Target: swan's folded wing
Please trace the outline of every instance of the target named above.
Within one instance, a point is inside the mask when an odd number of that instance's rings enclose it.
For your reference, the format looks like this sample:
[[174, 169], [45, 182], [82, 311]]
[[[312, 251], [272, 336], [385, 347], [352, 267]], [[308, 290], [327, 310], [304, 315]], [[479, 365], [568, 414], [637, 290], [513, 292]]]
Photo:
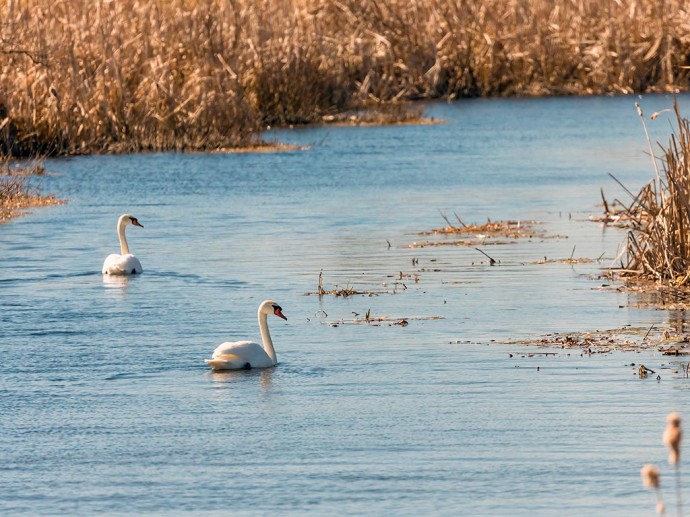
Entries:
[[216, 370], [239, 369], [244, 368], [246, 362], [239, 356], [235, 354], [214, 354], [213, 359], [206, 359], [205, 361], [212, 369]]

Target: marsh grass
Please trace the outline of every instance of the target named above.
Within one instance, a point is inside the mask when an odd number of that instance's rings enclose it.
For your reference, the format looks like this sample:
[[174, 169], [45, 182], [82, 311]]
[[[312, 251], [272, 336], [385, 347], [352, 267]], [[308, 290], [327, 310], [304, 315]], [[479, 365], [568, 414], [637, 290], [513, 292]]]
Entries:
[[687, 88], [690, 30], [685, 0], [654, 0], [647, 2], [618, 2], [614, 0], [479, 0], [475, 2], [355, 0], [156, 0], [141, 2], [134, 0], [8, 0], [0, 3], [0, 153], [16, 156], [155, 150], [208, 150], [253, 146], [266, 126], [313, 123], [345, 113], [361, 114], [373, 106], [392, 106], [383, 118], [389, 122], [408, 118], [404, 101], [475, 96], [620, 93]]
[[[4, 223], [11, 218], [16, 216], [25, 210], [31, 207], [48, 206], [64, 203], [51, 195], [44, 195], [40, 193], [39, 189], [31, 184], [30, 177], [31, 173], [25, 169], [11, 169], [16, 173], [0, 175], [0, 223]], [[3, 167], [9, 167], [5, 164], [2, 164]]]

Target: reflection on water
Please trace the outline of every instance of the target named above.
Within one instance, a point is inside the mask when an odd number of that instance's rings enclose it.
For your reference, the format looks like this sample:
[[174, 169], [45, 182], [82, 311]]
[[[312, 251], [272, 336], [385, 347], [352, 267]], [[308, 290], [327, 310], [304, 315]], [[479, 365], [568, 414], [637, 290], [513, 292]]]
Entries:
[[111, 288], [125, 290], [127, 286], [130, 281], [130, 277], [125, 275], [106, 275], [102, 275], [103, 283], [106, 288]]
[[[685, 313], [657, 311], [629, 302], [627, 293], [601, 288], [600, 272], [616, 258], [625, 232], [587, 222], [588, 215], [601, 213], [600, 188], [611, 199], [621, 195], [609, 172], [633, 191], [652, 175], [633, 98], [484, 100], [430, 106], [429, 113], [446, 125], [310, 129], [276, 132], [273, 138], [301, 145], [318, 142], [311, 150], [291, 153], [97, 156], [48, 161], [44, 189], [70, 198], [70, 204], [42, 209], [0, 227], [0, 409], [3, 425], [0, 513], [9, 515], [194, 514], [441, 515], [640, 515], [654, 511], [638, 477], [641, 464], [665, 460], [659, 437], [669, 410], [688, 413], [687, 379], [667, 371], [681, 366], [655, 354], [582, 355], [570, 349], [548, 357], [494, 344], [501, 339], [532, 339], [547, 333], [672, 324], [685, 329]], [[255, 307], [265, 298], [277, 299], [291, 320], [270, 322], [279, 362], [276, 369], [212, 373], [204, 362], [220, 342], [248, 338], [259, 342]], [[445, 225], [439, 211], [458, 214], [469, 225], [495, 220], [538, 220], [546, 235], [498, 245], [411, 247], [421, 232]], [[112, 248], [112, 220], [121, 213], [135, 213], [146, 221], [146, 233], [136, 234], [136, 255], [146, 259], [146, 273], [136, 277], [98, 276], [96, 269]], [[314, 296], [321, 270], [325, 289], [352, 287], [372, 295]], [[662, 141], [669, 126], [666, 112], [650, 124], [651, 139]], [[661, 372], [661, 380], [636, 378], [631, 363], [642, 363]], [[671, 97], [643, 97], [645, 113], [671, 106]], [[363, 318], [368, 313], [385, 321], [407, 320], [407, 325], [369, 325]], [[563, 262], [572, 256], [600, 261]], [[498, 262], [492, 267], [475, 247]]]
[[247, 381], [247, 378], [258, 378], [261, 391], [265, 394], [270, 393], [272, 386], [272, 377], [276, 368], [265, 368], [267, 369], [253, 370], [212, 371], [209, 374], [215, 387], [221, 389], [226, 389], [231, 388], [233, 383], [242, 383]]

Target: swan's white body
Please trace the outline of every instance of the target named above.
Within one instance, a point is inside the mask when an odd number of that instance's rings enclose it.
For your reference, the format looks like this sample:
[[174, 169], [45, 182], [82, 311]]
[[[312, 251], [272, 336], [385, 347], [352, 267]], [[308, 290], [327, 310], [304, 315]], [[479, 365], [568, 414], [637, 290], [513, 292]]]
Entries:
[[231, 370], [274, 367], [277, 363], [277, 358], [268, 327], [267, 320], [267, 314], [273, 314], [283, 319], [288, 320], [282, 313], [281, 307], [272, 300], [266, 300], [259, 306], [258, 313], [259, 326], [263, 345], [250, 341], [224, 342], [215, 349], [211, 359], [205, 359], [206, 363], [210, 365], [213, 370]]
[[121, 250], [121, 254], [111, 254], [105, 258], [102, 270], [102, 274], [117, 275], [123, 275], [138, 274], [142, 273], [143, 269], [138, 258], [129, 252], [129, 250], [125, 234], [125, 226], [132, 225], [143, 227], [138, 221], [137, 218], [129, 214], [123, 214], [118, 221], [117, 228]]

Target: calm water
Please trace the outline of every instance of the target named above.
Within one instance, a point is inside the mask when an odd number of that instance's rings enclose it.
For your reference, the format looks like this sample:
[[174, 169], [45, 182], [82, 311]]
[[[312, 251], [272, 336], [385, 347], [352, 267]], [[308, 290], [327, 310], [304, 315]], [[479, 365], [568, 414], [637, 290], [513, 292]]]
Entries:
[[[42, 188], [69, 199], [68, 205], [37, 210], [0, 228], [0, 459], [0, 515], [91, 515], [122, 514], [265, 515], [653, 515], [653, 496], [641, 488], [638, 468], [649, 460], [663, 465], [665, 454], [660, 438], [668, 411], [677, 410], [689, 416], [688, 382], [664, 367], [661, 381], [636, 379], [630, 362], [659, 368], [669, 361], [651, 352], [584, 357], [577, 352], [527, 356], [538, 349], [496, 344], [491, 340], [536, 339], [545, 333], [662, 325], [675, 315], [631, 306], [626, 294], [598, 290], [597, 273], [616, 256], [624, 235], [585, 220], [601, 213], [599, 188], [610, 198], [626, 198], [608, 172], [636, 192], [653, 174], [634, 97], [612, 98], [471, 101], [429, 106], [428, 114], [447, 123], [428, 126], [368, 128], [317, 128], [271, 133], [267, 138], [313, 146], [309, 151], [268, 154], [161, 154], [91, 157], [49, 161]], [[550, 237], [481, 248], [501, 263], [493, 268], [473, 247], [409, 247], [430, 237], [418, 233], [444, 225], [440, 210], [474, 224], [503, 219], [539, 220]], [[280, 364], [270, 371], [211, 373], [203, 361], [221, 341], [258, 337], [256, 306], [269, 296], [281, 304], [289, 321], [269, 320]], [[124, 211], [136, 215], [146, 228], [128, 228], [129, 245], [145, 267], [144, 275], [124, 282], [105, 282], [99, 271], [105, 255], [118, 250], [115, 220]], [[313, 296], [322, 269], [325, 288], [349, 287], [378, 293], [344, 298]], [[409, 326], [352, 324], [369, 310], [373, 317], [408, 318]], [[667, 113], [649, 124], [654, 138], [666, 142], [670, 121]], [[670, 97], [650, 96], [641, 101], [647, 113], [672, 106]], [[590, 264], [535, 263], [542, 259], [566, 259], [571, 256], [603, 259]], [[673, 484], [664, 465], [665, 488]]]

